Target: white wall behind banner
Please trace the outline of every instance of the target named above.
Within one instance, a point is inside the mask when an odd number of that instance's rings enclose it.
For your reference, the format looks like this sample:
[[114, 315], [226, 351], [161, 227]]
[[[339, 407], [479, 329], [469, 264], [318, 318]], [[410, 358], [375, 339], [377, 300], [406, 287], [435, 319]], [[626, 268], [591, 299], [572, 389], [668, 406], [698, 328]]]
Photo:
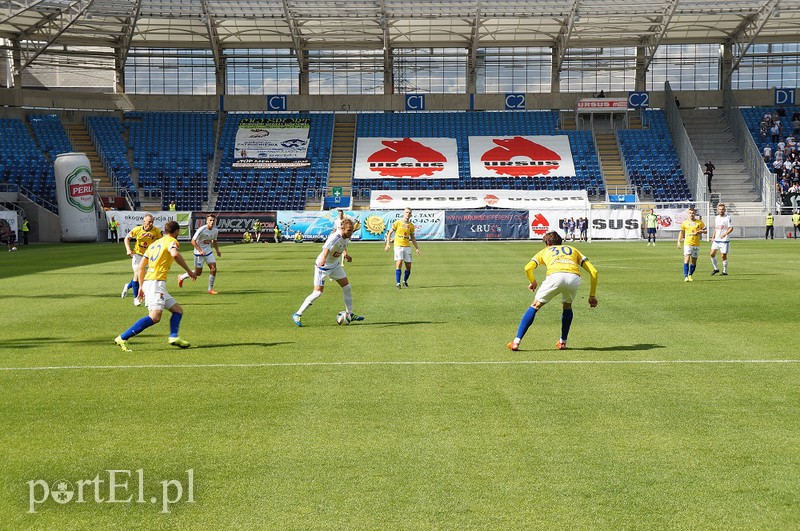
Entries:
[[589, 205], [586, 190], [560, 191], [536, 190], [372, 190], [370, 196], [370, 208], [375, 210], [386, 209], [402, 209], [408, 207], [415, 209], [473, 209], [489, 207], [522, 210], [528, 210], [533, 208], [550, 209], [556, 208], [585, 210]]
[[424, 138], [420, 137], [406, 138], [359, 137], [357, 141], [357, 151], [354, 172], [354, 179], [459, 179], [457, 142], [455, 138]]
[[642, 213], [640, 209], [593, 209], [590, 212], [589, 238], [594, 239], [641, 239]]
[[469, 136], [470, 172], [472, 178], [480, 177], [487, 178], [543, 176], [575, 176], [575, 168], [568, 135], [554, 135], [550, 136]]

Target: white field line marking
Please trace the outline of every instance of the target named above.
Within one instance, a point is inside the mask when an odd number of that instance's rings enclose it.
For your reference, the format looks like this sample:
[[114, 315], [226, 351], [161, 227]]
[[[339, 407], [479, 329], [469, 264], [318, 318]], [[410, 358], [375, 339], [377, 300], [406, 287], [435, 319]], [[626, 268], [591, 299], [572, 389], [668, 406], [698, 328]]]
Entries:
[[636, 365], [704, 364], [793, 364], [800, 363], [800, 359], [752, 359], [736, 360], [731, 360], [533, 360], [435, 361], [414, 360], [408, 361], [357, 361], [325, 362], [287, 362], [240, 364], [235, 363], [225, 364], [152, 364], [130, 365], [92, 365], [21, 367], [0, 367], [0, 371], [8, 372], [17, 371], [94, 370], [173, 369], [241, 368], [322, 367], [361, 366], [422, 366], [426, 365], [441, 366], [515, 365], [619, 365], [623, 364]]

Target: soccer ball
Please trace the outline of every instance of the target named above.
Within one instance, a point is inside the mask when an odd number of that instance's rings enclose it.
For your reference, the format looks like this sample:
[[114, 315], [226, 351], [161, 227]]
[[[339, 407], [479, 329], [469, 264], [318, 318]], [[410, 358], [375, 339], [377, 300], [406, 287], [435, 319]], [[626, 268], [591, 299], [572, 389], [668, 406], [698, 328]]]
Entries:
[[14, 246], [9, 250], [13, 252], [16, 251], [17, 251], [17, 250], [16, 246]]
[[336, 318], [337, 324], [341, 325], [346, 324], [344, 325], [350, 324], [351, 320], [351, 315], [349, 314], [345, 311], [342, 311], [337, 314]]

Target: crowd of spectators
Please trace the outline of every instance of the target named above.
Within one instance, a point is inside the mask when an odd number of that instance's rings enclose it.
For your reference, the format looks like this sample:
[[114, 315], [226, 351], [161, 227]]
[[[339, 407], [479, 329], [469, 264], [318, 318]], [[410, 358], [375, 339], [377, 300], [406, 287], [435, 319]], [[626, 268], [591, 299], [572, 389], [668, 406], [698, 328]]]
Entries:
[[776, 187], [785, 205], [790, 205], [793, 211], [798, 209], [797, 203], [800, 192], [800, 143], [800, 112], [794, 111], [791, 117], [788, 117], [784, 109], [779, 108], [771, 113], [765, 113], [759, 124], [759, 132], [764, 146], [762, 152], [763, 159], [776, 176]]

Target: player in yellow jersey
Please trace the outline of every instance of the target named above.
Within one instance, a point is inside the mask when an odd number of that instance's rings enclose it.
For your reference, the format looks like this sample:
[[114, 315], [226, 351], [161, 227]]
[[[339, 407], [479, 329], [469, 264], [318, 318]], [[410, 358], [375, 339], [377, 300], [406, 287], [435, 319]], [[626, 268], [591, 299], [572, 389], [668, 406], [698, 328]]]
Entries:
[[405, 208], [402, 219], [395, 221], [386, 236], [385, 252], [388, 252], [393, 234], [395, 235], [394, 242], [394, 258], [396, 262], [395, 278], [397, 288], [401, 289], [401, 269], [403, 264], [405, 264], [405, 271], [403, 277], [402, 286], [408, 288], [408, 279], [410, 276], [412, 263], [411, 244], [413, 244], [416, 250], [416, 254], [420, 255], [420, 250], [415, 237], [415, 225], [409, 221], [413, 211], [409, 208]]
[[[150, 214], [146, 214], [143, 219], [143, 224], [135, 227], [125, 236], [124, 241], [127, 255], [131, 257], [131, 261], [133, 272], [133, 279], [124, 285], [120, 298], [126, 298], [129, 289], [133, 289], [134, 300], [133, 302], [135, 306], [140, 306], [140, 299], [138, 298], [140, 285], [137, 279], [137, 274], [142, 257], [150, 244], [163, 236], [161, 230], [154, 226], [154, 217]], [[135, 243], [131, 249], [131, 240], [135, 240]]]
[[688, 212], [689, 218], [682, 223], [676, 247], [680, 248], [685, 238], [684, 253], [684, 282], [693, 282], [693, 274], [696, 268], [696, 264], [699, 253], [699, 247], [701, 235], [708, 232], [703, 221], [696, 217], [696, 209], [689, 207]]
[[148, 316], [141, 318], [127, 330], [115, 338], [115, 343], [124, 351], [130, 351], [127, 340], [160, 321], [165, 308], [171, 311], [169, 344], [181, 348], [187, 348], [191, 345], [178, 336], [179, 328], [183, 313], [182, 308], [166, 290], [166, 282], [170, 267], [174, 261], [183, 267], [192, 279], [196, 280], [196, 274], [187, 264], [180, 254], [177, 238], [180, 229], [179, 224], [173, 220], [166, 222], [164, 229], [167, 235], [149, 245], [140, 264], [138, 272], [138, 278], [142, 283], [142, 288], [139, 292], [138, 296], [140, 300], [144, 300], [149, 312]]
[[592, 264], [574, 246], [562, 245], [563, 239], [557, 232], [551, 231], [544, 235], [543, 240], [545, 248], [537, 253], [524, 268], [529, 281], [529, 290], [536, 291], [537, 284], [533, 271], [540, 265], [544, 265], [547, 270], [545, 279], [536, 294], [533, 303], [526, 311], [521, 320], [515, 339], [506, 345], [511, 351], [519, 351], [519, 344], [533, 321], [537, 311], [555, 296], [561, 293], [562, 301], [562, 327], [561, 336], [555, 346], [560, 350], [567, 350], [567, 339], [573, 318], [572, 303], [576, 296], [580, 283], [580, 267], [590, 273], [590, 292], [588, 300], [590, 307], [595, 308], [598, 303], [596, 296], [598, 273]]

